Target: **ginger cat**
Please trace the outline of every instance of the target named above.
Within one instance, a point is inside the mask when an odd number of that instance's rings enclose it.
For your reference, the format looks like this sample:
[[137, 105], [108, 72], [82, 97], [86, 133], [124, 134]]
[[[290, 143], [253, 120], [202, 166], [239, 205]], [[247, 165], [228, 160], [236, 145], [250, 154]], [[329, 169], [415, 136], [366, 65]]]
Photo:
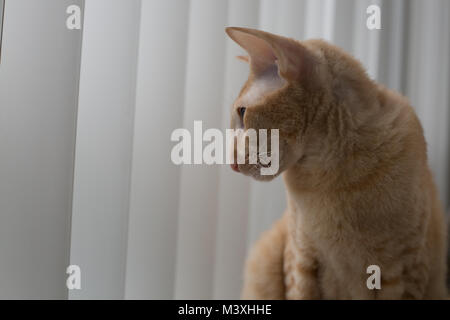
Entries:
[[[233, 169], [259, 180], [269, 180], [282, 173], [287, 191], [287, 211], [271, 230], [265, 232], [252, 250], [247, 261], [242, 297], [246, 299], [440, 299], [446, 297], [446, 224], [427, 161], [426, 146], [422, 128], [416, 115], [406, 99], [371, 80], [359, 62], [340, 49], [322, 40], [297, 41], [254, 29], [230, 27], [226, 29], [227, 34], [249, 54], [250, 76], [232, 107], [231, 128], [279, 129], [279, 172], [271, 177], [262, 176], [255, 168], [259, 164], [232, 164]], [[381, 289], [369, 290], [366, 283], [369, 275], [366, 268], [371, 265], [378, 265], [381, 271]]]

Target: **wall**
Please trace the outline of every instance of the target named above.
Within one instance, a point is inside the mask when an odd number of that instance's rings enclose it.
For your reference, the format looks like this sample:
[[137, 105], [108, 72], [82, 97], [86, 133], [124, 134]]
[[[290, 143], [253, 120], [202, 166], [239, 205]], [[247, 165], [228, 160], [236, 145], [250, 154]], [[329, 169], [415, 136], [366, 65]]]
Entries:
[[82, 273], [82, 290], [70, 291], [69, 299], [120, 299], [124, 298], [127, 235], [131, 154], [133, 127], [137, 54], [139, 30], [140, 0], [95, 0], [86, 2], [85, 12], [82, 63], [80, 78], [80, 92], [77, 128], [77, 142], [75, 163], [70, 264], [79, 265]]
[[83, 4], [80, 0], [15, 0], [6, 1], [2, 58], [0, 66], [0, 255], [0, 298], [67, 298], [66, 277], [65, 271], [69, 262], [69, 246], [73, 161], [78, 90], [79, 59], [81, 43], [81, 31], [68, 31], [65, 25], [66, 9], [69, 4]]
[[170, 134], [174, 127], [182, 126], [184, 94], [188, 15], [189, 1], [166, 0], [164, 1], [142, 1], [136, 95], [136, 105], [133, 138], [133, 157], [131, 178], [125, 297], [129, 299], [158, 298], [170, 299], [174, 297], [175, 281], [176, 253], [179, 183], [180, 170], [170, 162]]
[[0, 0], [0, 60], [1, 58], [1, 51], [2, 35], [3, 20], [4, 6], [4, 0]]

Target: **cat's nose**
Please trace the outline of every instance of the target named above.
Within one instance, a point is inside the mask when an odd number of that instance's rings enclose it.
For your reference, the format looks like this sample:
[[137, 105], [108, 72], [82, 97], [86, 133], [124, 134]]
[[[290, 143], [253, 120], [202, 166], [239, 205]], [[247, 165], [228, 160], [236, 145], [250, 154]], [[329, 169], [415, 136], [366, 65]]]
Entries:
[[236, 172], [240, 172], [238, 165], [239, 164], [234, 163], [229, 165], [231, 166], [231, 168]]

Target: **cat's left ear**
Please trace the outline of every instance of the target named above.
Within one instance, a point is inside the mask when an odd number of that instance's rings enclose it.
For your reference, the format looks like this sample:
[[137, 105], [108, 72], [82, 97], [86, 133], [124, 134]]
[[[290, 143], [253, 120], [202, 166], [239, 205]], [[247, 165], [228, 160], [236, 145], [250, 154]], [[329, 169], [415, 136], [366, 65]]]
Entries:
[[316, 62], [315, 57], [301, 44], [295, 40], [263, 31], [249, 28], [229, 27], [226, 30], [227, 34], [249, 54], [251, 71], [257, 77], [275, 65], [278, 67], [279, 75], [286, 80], [290, 81], [305, 80], [310, 80], [310, 75]]
[[244, 62], [249, 63], [250, 61], [250, 57], [248, 56], [244, 56], [240, 55], [235, 57], [237, 58], [237, 59]]

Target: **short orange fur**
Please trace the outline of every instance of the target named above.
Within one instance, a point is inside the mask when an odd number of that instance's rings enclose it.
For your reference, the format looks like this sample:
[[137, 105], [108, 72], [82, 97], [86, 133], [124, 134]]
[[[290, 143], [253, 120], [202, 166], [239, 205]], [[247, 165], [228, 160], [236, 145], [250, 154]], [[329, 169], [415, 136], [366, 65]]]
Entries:
[[[371, 80], [359, 62], [340, 49], [322, 40], [297, 41], [254, 29], [238, 28], [227, 28], [228, 35], [249, 53], [250, 75], [232, 109], [232, 127], [236, 127], [239, 120], [236, 110], [245, 102], [246, 111], [242, 120], [245, 129], [280, 129], [280, 172], [272, 177], [262, 177], [249, 164], [239, 165], [240, 172], [260, 180], [269, 180], [282, 173], [287, 192], [287, 209], [282, 218], [268, 231], [263, 234], [250, 253], [246, 266], [242, 297], [246, 299], [440, 299], [446, 297], [446, 225], [428, 163], [423, 131], [417, 116], [405, 98]], [[282, 86], [266, 91], [262, 90], [258, 97], [246, 97], [254, 84], [274, 67], [277, 72], [269, 77], [278, 77], [284, 81]], [[366, 285], [368, 265], [378, 265], [381, 270], [381, 290], [369, 290]]]

